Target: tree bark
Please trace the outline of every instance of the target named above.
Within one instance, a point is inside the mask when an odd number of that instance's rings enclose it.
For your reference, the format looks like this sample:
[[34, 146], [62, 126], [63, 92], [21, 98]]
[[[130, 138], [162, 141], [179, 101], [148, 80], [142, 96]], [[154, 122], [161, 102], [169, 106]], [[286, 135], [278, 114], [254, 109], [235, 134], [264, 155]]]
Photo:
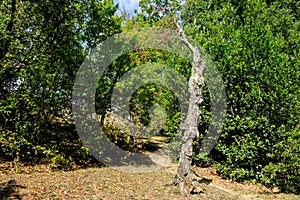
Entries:
[[186, 120], [181, 128], [183, 133], [184, 133], [182, 139], [183, 143], [181, 149], [178, 169], [172, 181], [174, 185], [178, 185], [181, 193], [185, 195], [192, 193], [198, 193], [203, 192], [199, 184], [199, 177], [191, 170], [192, 164], [193, 142], [195, 138], [199, 136], [198, 127], [198, 121], [200, 118], [200, 111], [199, 106], [203, 101], [202, 95], [202, 91], [204, 86], [204, 78], [203, 74], [206, 67], [206, 63], [201, 59], [199, 49], [195, 47], [187, 40], [186, 36], [181, 27], [178, 23], [176, 23], [182, 42], [190, 49], [193, 54], [192, 72], [189, 81], [189, 105]]

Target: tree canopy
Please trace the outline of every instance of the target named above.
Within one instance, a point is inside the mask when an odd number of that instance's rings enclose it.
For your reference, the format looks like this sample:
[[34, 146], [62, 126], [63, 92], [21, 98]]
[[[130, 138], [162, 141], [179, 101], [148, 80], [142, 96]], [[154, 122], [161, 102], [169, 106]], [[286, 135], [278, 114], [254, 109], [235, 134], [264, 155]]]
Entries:
[[[3, 0], [0, 6], [0, 13], [1, 17], [0, 26], [1, 53], [0, 90], [1, 95], [0, 104], [1, 155], [4, 155], [4, 159], [15, 159], [19, 160], [28, 159], [41, 161], [43, 157], [54, 159], [66, 156], [62, 147], [61, 143], [64, 138], [71, 140], [78, 140], [74, 128], [70, 127], [71, 94], [75, 76], [78, 69], [87, 54], [88, 50], [106, 38], [120, 31], [120, 17], [115, 16], [117, 6], [111, 1], [92, 1], [88, 0], [78, 1], [59, 0], [49, 1], [35, 1]], [[63, 121], [67, 115], [69, 121]], [[68, 126], [70, 130], [64, 131]]]

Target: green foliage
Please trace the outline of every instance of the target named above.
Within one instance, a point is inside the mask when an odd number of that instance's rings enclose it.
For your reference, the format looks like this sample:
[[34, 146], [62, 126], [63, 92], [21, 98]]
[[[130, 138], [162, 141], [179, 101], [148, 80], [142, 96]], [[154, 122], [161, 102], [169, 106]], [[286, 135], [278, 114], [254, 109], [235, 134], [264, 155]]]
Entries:
[[[133, 83], [129, 82], [120, 82], [123, 75], [134, 68], [147, 63], [157, 63], [169, 66], [181, 73], [185, 72], [186, 78], [188, 73], [190, 73], [189, 66], [184, 59], [170, 53], [159, 50], [151, 49], [146, 50], [130, 52], [118, 58], [107, 70], [99, 80], [96, 95], [96, 112], [100, 115], [103, 120], [106, 114], [106, 113], [111, 111], [111, 96], [116, 83], [118, 83], [118, 88], [125, 92], [131, 89]], [[166, 119], [162, 135], [168, 137], [174, 137], [178, 132], [181, 120], [181, 112], [178, 100], [173, 92], [161, 85], [153, 84], [149, 84], [139, 88], [133, 93], [129, 102], [129, 109], [132, 120], [137, 126], [148, 126], [151, 121], [151, 109], [155, 104], [163, 107], [166, 113]], [[149, 133], [153, 136], [159, 133]], [[160, 113], [156, 113], [156, 115], [161, 116]], [[162, 111], [157, 111], [157, 112], [164, 112]]]
[[144, 148], [143, 147], [142, 145], [139, 145], [135, 142], [133, 137], [127, 133], [122, 131], [122, 130], [115, 125], [111, 124], [109, 124], [102, 127], [103, 132], [104, 132], [109, 140], [119, 147], [127, 151], [133, 152], [137, 152]]
[[[300, 70], [299, 66], [299, 35], [299, 3], [295, 1], [275, 1], [271, 2], [259, 1], [226, 1], [191, 1], [187, 8], [182, 14], [185, 25], [185, 31], [201, 44], [210, 54], [221, 72], [226, 86], [227, 98], [227, 108], [226, 125], [223, 131], [219, 142], [209, 157], [212, 161], [207, 161], [207, 157], [203, 158], [195, 153], [196, 162], [200, 164], [211, 163], [216, 163], [220, 173], [235, 180], [253, 180], [270, 185], [281, 187], [284, 191], [295, 192], [299, 191], [299, 180], [298, 171], [299, 156], [294, 156], [295, 159], [286, 159], [290, 156], [297, 154], [300, 147], [298, 142], [294, 137], [294, 128], [299, 122], [299, 96], [300, 92], [299, 75]], [[205, 116], [201, 126], [206, 128], [209, 121]], [[293, 146], [287, 144], [293, 139]], [[209, 110], [202, 115], [209, 115]]]
[[283, 142], [276, 144], [278, 149], [276, 157], [279, 157], [278, 162], [274, 163], [271, 162], [262, 169], [262, 182], [267, 185], [274, 186], [281, 186], [284, 191], [288, 192], [299, 193], [300, 183], [299, 184], [300, 176], [300, 149], [299, 145], [300, 141], [300, 125], [298, 128], [293, 131], [289, 132], [285, 134], [285, 139]]
[[115, 33], [120, 31], [120, 19], [114, 15], [117, 8], [112, 1], [107, 0], [99, 2], [90, 0], [76, 1], [63, 0], [45, 1], [35, 1], [3, 0], [0, 6], [0, 42], [1, 46], [0, 55], [0, 139], [0, 154], [2, 160], [14, 160], [28, 162], [49, 162], [55, 166], [67, 164], [75, 159], [79, 163], [88, 155], [87, 151], [81, 148], [81, 143], [76, 133], [69, 111], [71, 107], [71, 93], [76, 73], [86, 55], [88, 49]]
[[[291, 0], [281, 1], [199, 1], [195, 0], [189, 1], [183, 8], [166, 1], [147, 0], [140, 2], [141, 12], [130, 22], [131, 26], [156, 26], [173, 27], [170, 11], [180, 10], [181, 19], [184, 24], [186, 34], [192, 37], [209, 52], [223, 76], [227, 95], [227, 104], [226, 125], [216, 146], [209, 155], [200, 155], [199, 151], [203, 137], [207, 132], [211, 117], [209, 93], [208, 89], [204, 90], [204, 103], [201, 107], [201, 121], [199, 125], [200, 136], [194, 143], [194, 163], [204, 166], [215, 164], [224, 177], [228, 177], [235, 180], [250, 180], [263, 183], [270, 186], [277, 186], [288, 192], [299, 192], [299, 143], [298, 130], [294, 127], [299, 124], [300, 111], [299, 106], [300, 87], [299, 80], [300, 75], [299, 52], [300, 25], [299, 18], [299, 2]], [[161, 12], [165, 5], [170, 8], [166, 12]], [[185, 76], [189, 77], [188, 73], [181, 71]]]
[[[299, 193], [300, 156], [299, 127], [300, 105], [299, 101], [300, 91], [300, 62], [299, 41], [300, 35], [299, 2], [294, 0], [272, 1], [222, 1], [218, 0], [208, 1], [191, 0], [181, 9], [177, 2], [154, 0], [140, 0], [141, 12], [121, 26], [121, 18], [114, 15], [117, 8], [111, 0], [99, 1], [90, 0], [76, 1], [61, 0], [47, 1], [31, 1], [3, 0], [0, 6], [0, 70], [0, 151], [1, 159], [30, 162], [48, 162], [54, 169], [75, 163], [87, 164], [91, 159], [86, 148], [82, 147], [69, 113], [71, 106], [70, 98], [75, 75], [87, 53], [95, 45], [123, 29], [147, 26], [160, 26], [173, 28], [172, 12], [180, 9], [181, 18], [186, 33], [206, 49], [223, 75], [227, 96], [227, 104], [226, 125], [216, 146], [208, 156], [199, 154], [202, 138], [206, 134], [211, 118], [210, 98], [208, 88], [204, 90], [204, 103], [201, 107], [201, 121], [199, 125], [200, 136], [194, 143], [194, 163], [204, 166], [214, 164], [222, 175], [238, 181], [248, 180], [282, 188], [283, 191]], [[146, 49], [133, 51], [121, 56], [113, 63], [99, 80], [96, 95], [96, 112], [103, 117], [111, 110], [110, 101], [113, 89], [122, 76], [136, 67], [146, 63], [157, 63], [170, 66], [188, 79], [190, 75], [190, 65], [182, 58], [157, 49]], [[172, 92], [160, 85], [149, 84], [137, 89], [130, 100], [130, 111], [135, 123], [149, 126], [151, 114], [161, 115], [163, 111], [158, 109], [151, 113], [151, 108], [157, 104], [164, 108], [167, 114], [163, 135], [170, 138], [177, 133], [181, 116], [176, 98]], [[134, 138], [113, 126], [103, 126], [108, 138], [124, 149], [135, 151], [144, 148], [135, 143]], [[170, 143], [170, 149], [177, 149], [181, 142]], [[119, 86], [126, 88], [129, 84]], [[177, 159], [176, 154], [171, 157]]]

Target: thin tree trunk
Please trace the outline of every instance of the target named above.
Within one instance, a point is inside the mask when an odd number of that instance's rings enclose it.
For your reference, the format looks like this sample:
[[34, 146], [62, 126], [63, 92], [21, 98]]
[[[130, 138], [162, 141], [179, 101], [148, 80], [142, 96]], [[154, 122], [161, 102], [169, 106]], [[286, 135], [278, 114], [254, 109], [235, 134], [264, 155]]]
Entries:
[[187, 39], [180, 25], [176, 23], [179, 31], [180, 37], [183, 43], [190, 49], [193, 54], [192, 72], [189, 81], [189, 104], [187, 116], [185, 121], [182, 127], [183, 135], [182, 139], [183, 143], [181, 148], [179, 164], [177, 172], [172, 180], [173, 184], [178, 185], [181, 193], [185, 195], [189, 194], [192, 192], [196, 193], [203, 192], [199, 184], [199, 177], [191, 170], [192, 164], [193, 142], [195, 138], [199, 136], [198, 127], [198, 119], [200, 119], [200, 111], [199, 106], [203, 101], [202, 95], [202, 91], [204, 86], [204, 78], [203, 74], [206, 67], [206, 63], [200, 58], [200, 53], [197, 47], [194, 47]]

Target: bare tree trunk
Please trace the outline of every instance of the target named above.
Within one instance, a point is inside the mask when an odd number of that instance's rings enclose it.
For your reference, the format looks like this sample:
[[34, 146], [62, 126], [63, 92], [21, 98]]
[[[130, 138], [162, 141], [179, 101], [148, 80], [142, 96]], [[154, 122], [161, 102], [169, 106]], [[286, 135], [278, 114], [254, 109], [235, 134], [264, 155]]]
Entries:
[[177, 22], [176, 24], [179, 30], [180, 37], [184, 44], [192, 51], [193, 55], [192, 71], [191, 76], [189, 80], [189, 104], [187, 116], [185, 122], [181, 128], [184, 134], [182, 138], [183, 143], [181, 149], [179, 164], [177, 173], [175, 175], [172, 181], [173, 184], [178, 185], [181, 193], [185, 195], [192, 193], [190, 192], [198, 193], [204, 191], [200, 188], [199, 181], [199, 177], [193, 172], [191, 168], [192, 162], [192, 155], [193, 151], [192, 146], [194, 139], [199, 136], [198, 127], [198, 119], [200, 119], [200, 111], [199, 106], [203, 101], [202, 95], [202, 91], [204, 86], [204, 78], [203, 74], [206, 67], [206, 63], [200, 58], [200, 53], [197, 47], [194, 47], [187, 39], [180, 25]]

